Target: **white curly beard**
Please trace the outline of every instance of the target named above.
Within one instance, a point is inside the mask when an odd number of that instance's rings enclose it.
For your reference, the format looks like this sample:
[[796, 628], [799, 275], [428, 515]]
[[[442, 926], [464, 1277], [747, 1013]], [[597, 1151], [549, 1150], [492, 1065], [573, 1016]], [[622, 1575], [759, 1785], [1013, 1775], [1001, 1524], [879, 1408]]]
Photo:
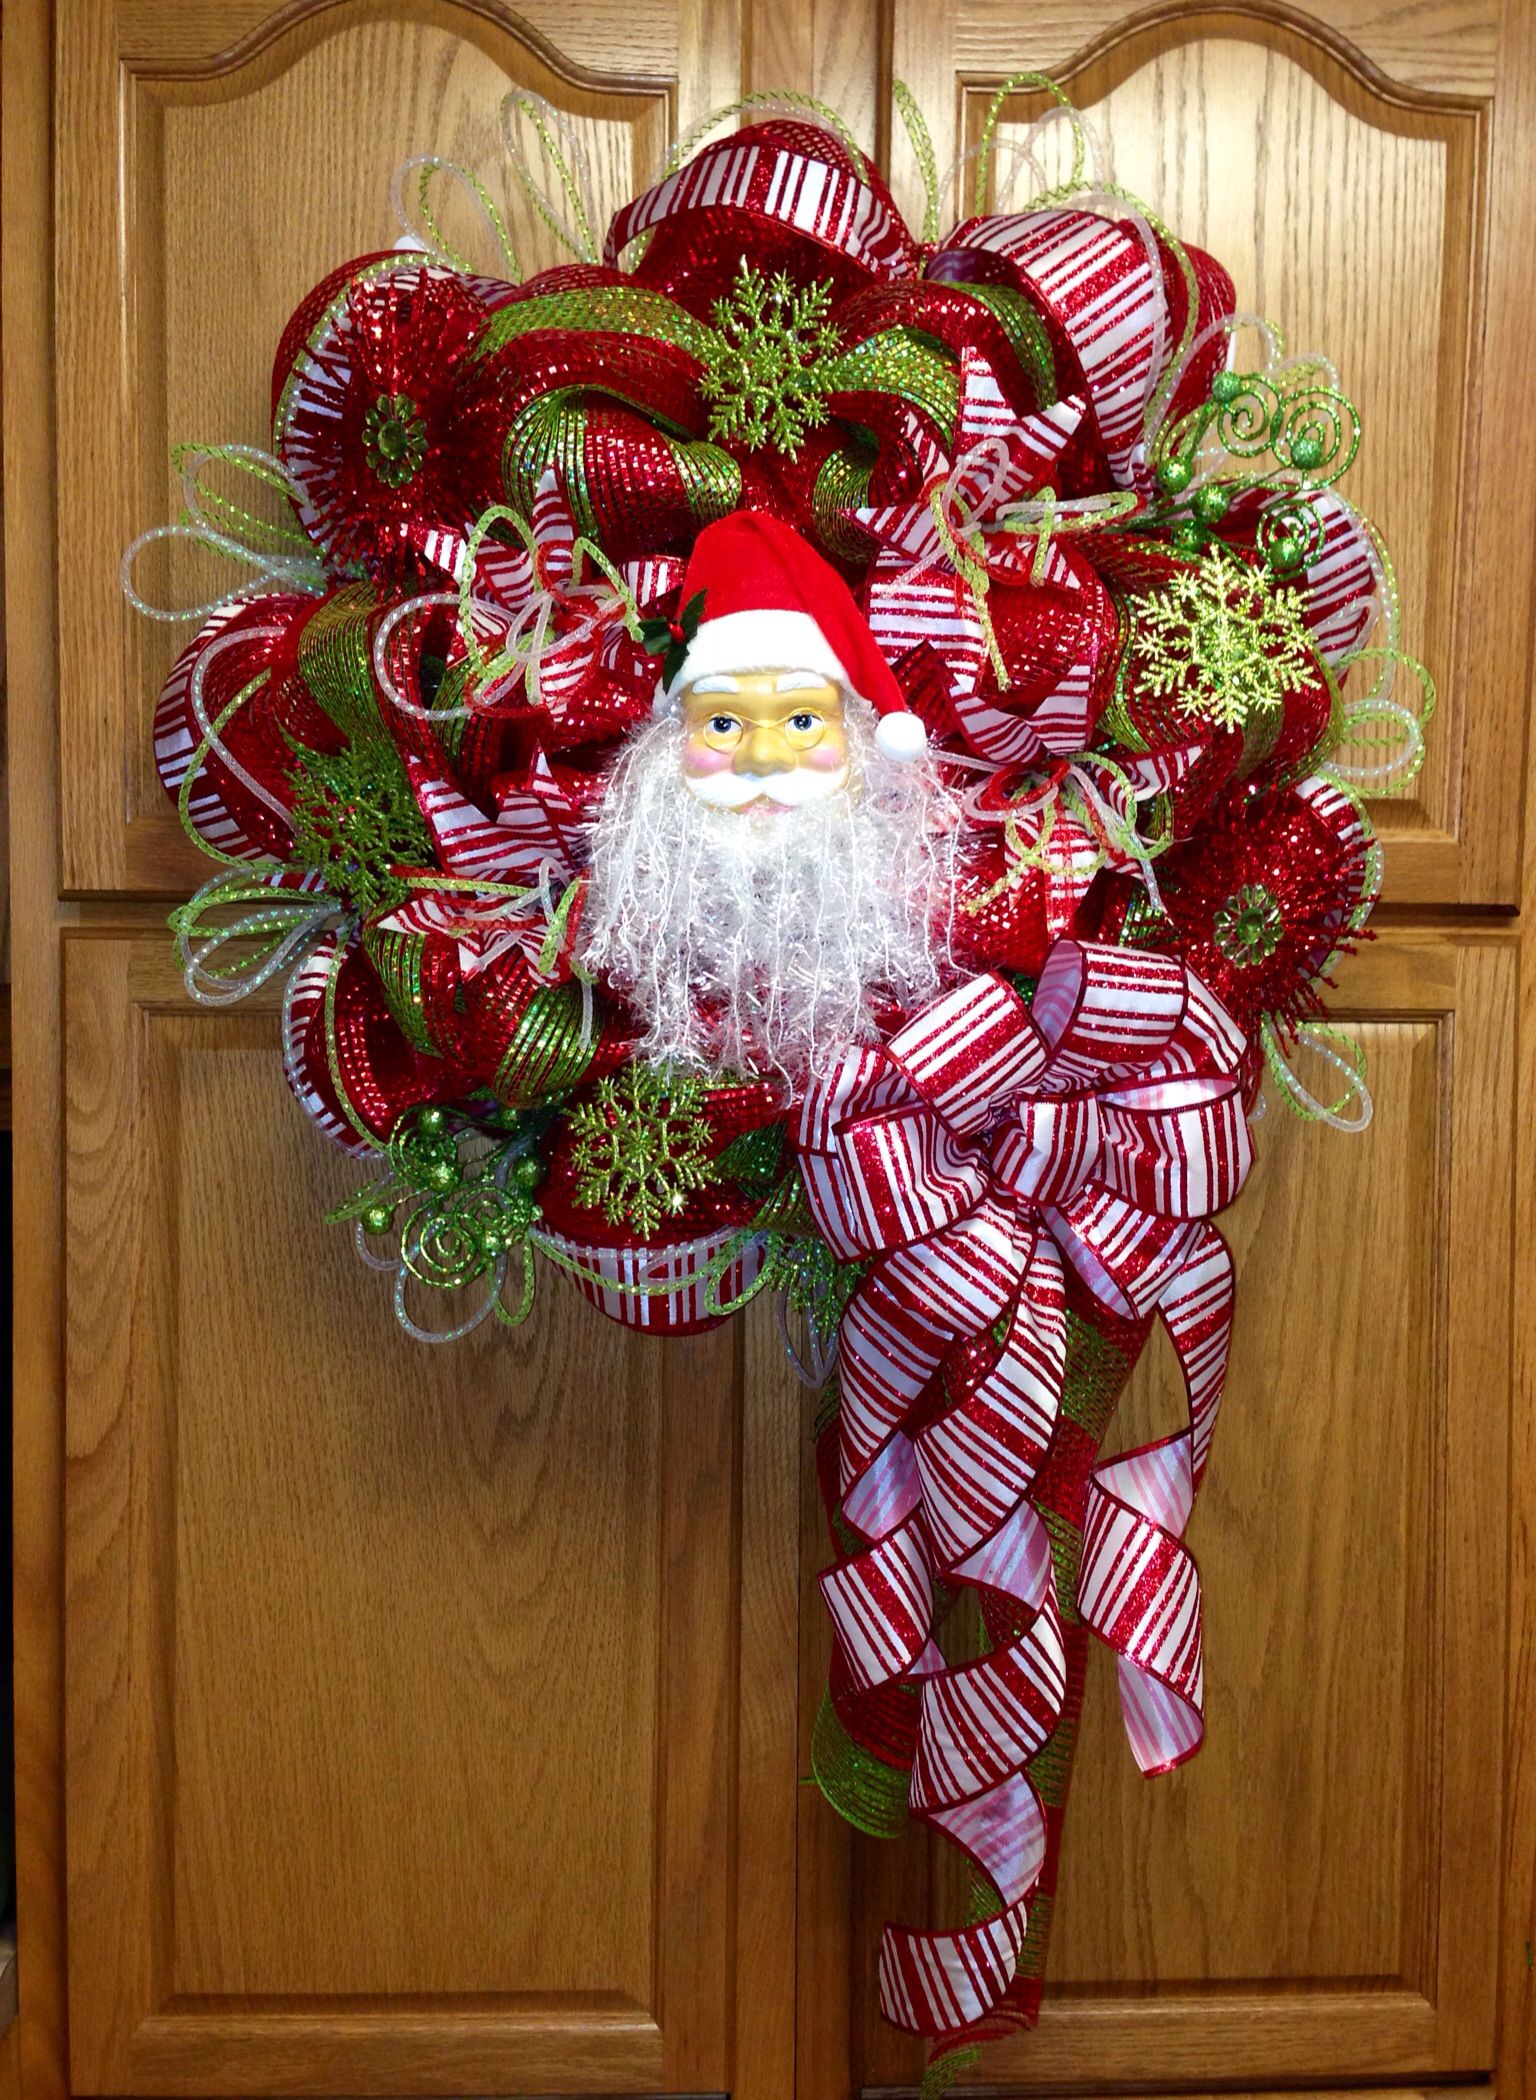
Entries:
[[637, 1053], [645, 1059], [714, 1071], [781, 1076], [797, 1087], [826, 1071], [848, 1044], [875, 1036], [875, 998], [884, 994], [905, 1007], [931, 996], [951, 978], [949, 932], [958, 805], [927, 762], [895, 764], [878, 753], [866, 704], [850, 701], [846, 714], [855, 789], [803, 807], [738, 811], [708, 807], [688, 790], [682, 772], [683, 726], [667, 717], [636, 731], [620, 757], [592, 832], [590, 883], [577, 955], [582, 968], [603, 976], [647, 1025]]

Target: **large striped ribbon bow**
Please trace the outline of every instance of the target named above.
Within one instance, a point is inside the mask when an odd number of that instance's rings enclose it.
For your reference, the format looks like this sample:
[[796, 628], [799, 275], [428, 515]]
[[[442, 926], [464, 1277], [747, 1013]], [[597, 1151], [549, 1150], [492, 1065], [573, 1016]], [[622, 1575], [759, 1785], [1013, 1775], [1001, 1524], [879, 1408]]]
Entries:
[[[837, 1640], [836, 1675], [855, 1702], [905, 1680], [921, 1692], [909, 1797], [913, 1812], [961, 1845], [998, 1892], [997, 1913], [955, 1932], [887, 1927], [879, 1966], [886, 2017], [915, 2033], [949, 2037], [983, 2019], [1008, 1991], [1045, 1854], [1044, 1814], [1025, 1767], [1057, 1726], [1066, 1683], [1062, 1631], [1047, 1532], [1028, 1495], [1061, 1413], [1066, 1355], [1066, 1263], [1108, 1313], [1124, 1319], [1163, 1314], [1189, 1388], [1190, 1427], [1179, 1436], [1096, 1469], [1077, 1608], [1120, 1657], [1123, 1706], [1136, 1754], [1146, 1770], [1177, 1761], [1199, 1743], [1199, 1583], [1182, 1537], [1220, 1400], [1232, 1310], [1232, 1261], [1209, 1217], [1238, 1194], [1252, 1157], [1237, 1071], [1244, 1037], [1208, 989], [1172, 956], [1059, 940], [1048, 956], [1031, 1005], [995, 974], [977, 975], [932, 1004], [882, 1046], [854, 1050], [804, 1100], [796, 1129], [807, 1193], [823, 1232], [842, 1259], [874, 1259], [840, 1326], [839, 1517], [860, 1543], [822, 1577]], [[947, 1668], [932, 1640], [934, 1582], [978, 1588], [994, 1644], [979, 1660]], [[989, 1368], [947, 1407], [935, 1405], [936, 1375], [959, 1343], [982, 1351]]]

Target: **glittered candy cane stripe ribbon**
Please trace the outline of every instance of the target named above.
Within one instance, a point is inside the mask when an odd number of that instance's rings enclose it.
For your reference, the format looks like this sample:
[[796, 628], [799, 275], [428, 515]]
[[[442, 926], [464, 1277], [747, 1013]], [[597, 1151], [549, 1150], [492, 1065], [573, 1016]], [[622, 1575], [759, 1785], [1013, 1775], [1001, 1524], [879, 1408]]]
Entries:
[[1146, 405], [1169, 352], [1167, 299], [1163, 278], [1136, 232], [1126, 225], [1078, 208], [1064, 207], [970, 220], [957, 229], [930, 266], [930, 274], [943, 275], [946, 258], [957, 250], [980, 250], [1003, 257], [1037, 305], [1055, 321], [1074, 351], [1084, 375], [1105, 454], [1117, 484], [1131, 487], [1143, 463], [1143, 419]]
[[647, 1246], [612, 1247], [589, 1244], [547, 1231], [534, 1236], [540, 1252], [557, 1263], [584, 1296], [608, 1317], [628, 1327], [683, 1335], [716, 1326], [726, 1310], [750, 1295], [761, 1278], [768, 1253], [763, 1235], [746, 1233], [739, 1227], [725, 1227], [689, 1241]]
[[685, 214], [739, 212], [792, 230], [841, 255], [874, 275], [899, 275], [910, 269], [913, 257], [911, 240], [888, 198], [858, 173], [845, 151], [828, 138], [824, 152], [811, 152], [809, 142], [817, 135], [804, 126], [765, 123], [703, 148], [694, 158], [619, 211], [609, 225], [604, 260], [614, 266], [632, 241], [648, 229]]
[[[1007, 1991], [1043, 1846], [1024, 1768], [1057, 1726], [1065, 1690], [1065, 1662], [1048, 1538], [1028, 1494], [1056, 1428], [1065, 1372], [1065, 1261], [1102, 1304], [1121, 1318], [1163, 1309], [1187, 1376], [1202, 1458], [1221, 1382], [1230, 1314], [1230, 1263], [1207, 1217], [1238, 1193], [1251, 1158], [1236, 1073], [1244, 1038], [1207, 990], [1176, 958], [1062, 940], [1050, 953], [1031, 1009], [997, 976], [978, 976], [931, 1004], [879, 1049], [854, 1050], [804, 1101], [796, 1130], [808, 1199], [837, 1253], [874, 1260], [841, 1325], [840, 1519], [856, 1543], [823, 1578], [846, 1696], [856, 1701], [904, 1681], [919, 1689], [919, 1713], [910, 1785], [912, 1811], [960, 1841], [999, 1895], [997, 1915], [952, 1933], [888, 1932], [881, 1961], [883, 2008], [896, 2025], [946, 2038], [987, 2015]], [[1131, 1552], [1134, 1524], [1167, 1520], [1146, 1564], [1163, 1588], [1164, 1613], [1127, 1621], [1129, 1596], [1156, 1603], [1144, 1580], [1112, 1595], [1113, 1563], [1106, 1546], [1104, 1633], [1134, 1672], [1126, 1720], [1149, 1741], [1166, 1698], [1198, 1699], [1198, 1590], [1176, 1584], [1184, 1508], [1150, 1493], [1155, 1467], [1132, 1468], [1104, 1484], [1125, 1514], [1103, 1524]], [[978, 1590], [995, 1642], [980, 1659], [950, 1669], [932, 1642], [935, 1583]], [[996, 1345], [940, 1410], [928, 1400], [955, 1344]]]
[[1203, 1739], [1201, 1591], [1198, 1569], [1183, 1540], [1207, 1459], [1222, 1392], [1233, 1316], [1234, 1285], [1231, 1255], [1216, 1229], [1206, 1224], [1160, 1307], [1184, 1375], [1191, 1421], [1188, 1430], [1097, 1466], [1090, 1477], [1078, 1595], [1079, 1611], [1093, 1631], [1117, 1653], [1122, 1708], [1133, 1753], [1145, 1774], [1164, 1773], [1194, 1754]]
[[[1096, 708], [1095, 680], [1116, 636], [1116, 619], [1109, 599], [1088, 565], [1068, 557], [1046, 537], [1028, 537], [1007, 528], [1007, 518], [1052, 477], [1086, 410], [1078, 394], [1022, 419], [1013, 411], [989, 361], [971, 345], [961, 352], [953, 460], [943, 460], [920, 418], [907, 410], [908, 443], [926, 476], [916, 499], [859, 508], [852, 515], [880, 547], [866, 593], [871, 627], [893, 663], [924, 644], [939, 656], [959, 723], [972, 749], [999, 764], [1016, 764], [1049, 752], [1076, 753], [1090, 740]], [[986, 600], [991, 580], [1048, 587], [1038, 602], [1073, 638], [1070, 660], [1049, 690], [1031, 692], [1027, 711], [986, 701], [978, 691], [984, 664], [994, 648]], [[1056, 612], [1051, 593], [1064, 594], [1065, 603]]]

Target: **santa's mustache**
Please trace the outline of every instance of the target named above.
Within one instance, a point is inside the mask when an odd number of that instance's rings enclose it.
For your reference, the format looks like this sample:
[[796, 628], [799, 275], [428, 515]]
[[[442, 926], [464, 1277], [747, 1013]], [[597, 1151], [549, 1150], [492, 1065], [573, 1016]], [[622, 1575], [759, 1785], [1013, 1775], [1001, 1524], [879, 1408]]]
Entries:
[[846, 765], [834, 772], [816, 771], [804, 767], [763, 775], [735, 771], [687, 776], [687, 787], [696, 798], [712, 807], [740, 810], [760, 799], [787, 809], [802, 808], [824, 800], [846, 788], [849, 769]]

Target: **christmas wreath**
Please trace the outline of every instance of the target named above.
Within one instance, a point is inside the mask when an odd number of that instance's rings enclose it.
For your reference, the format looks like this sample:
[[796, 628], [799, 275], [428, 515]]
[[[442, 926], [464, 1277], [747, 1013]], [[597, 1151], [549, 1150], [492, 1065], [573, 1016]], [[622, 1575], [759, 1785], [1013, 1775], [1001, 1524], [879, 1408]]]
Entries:
[[[1323, 1023], [1319, 987], [1364, 929], [1380, 857], [1360, 798], [1412, 775], [1432, 692], [1397, 642], [1397, 590], [1380, 540], [1334, 488], [1358, 446], [1358, 419], [1323, 357], [1287, 357], [1273, 327], [1237, 312], [1228, 273], [1094, 171], [1087, 128], [1048, 82], [1024, 76], [1001, 89], [976, 163], [976, 214], [939, 237], [931, 147], [907, 96], [898, 98], [930, 178], [921, 239], [832, 113], [787, 96], [672, 163], [594, 242], [579, 164], [529, 97], [516, 98], [559, 172], [538, 206], [578, 258], [520, 282], [500, 218], [506, 277], [477, 276], [443, 243], [427, 200], [446, 163], [420, 163], [423, 233], [339, 268], [300, 303], [275, 357], [272, 448], [185, 452], [186, 535], [254, 572], [209, 605], [160, 696], [154, 742], [163, 785], [220, 871], [172, 920], [191, 993], [219, 1004], [282, 972], [285, 1074], [311, 1120], [369, 1172], [339, 1211], [411, 1332], [434, 1342], [528, 1314], [545, 1263], [616, 1321], [675, 1334], [711, 1325], [763, 1290], [780, 1293], [793, 1360], [826, 1394], [819, 1454], [834, 1551], [822, 1584], [837, 1638], [814, 1764], [833, 1806], [871, 1832], [925, 1822], [969, 1856], [976, 1901], [953, 1928], [886, 1928], [879, 1977], [886, 2016], [932, 2041], [935, 2092], [978, 2042], [1034, 2019], [1088, 1633], [1114, 1649], [1131, 1747], [1147, 1773], [1178, 1765], [1201, 1741], [1200, 1581], [1184, 1540], [1223, 1390], [1233, 1265], [1212, 1219], [1242, 1188], [1263, 1081], [1302, 1111], [1357, 1126], [1370, 1111], [1357, 1053]], [[1161, 1317], [1189, 1395], [1183, 1432], [1112, 1459], [1099, 1450], [1127, 1371]], [[1060, 125], [1072, 163], [1063, 182], [1005, 210], [989, 204], [998, 112], [1020, 86], [1055, 97], [1023, 159]], [[277, 525], [214, 486], [216, 467], [244, 466], [290, 506]], [[964, 1592], [980, 1607], [981, 1652], [949, 1662], [936, 1638]]]

